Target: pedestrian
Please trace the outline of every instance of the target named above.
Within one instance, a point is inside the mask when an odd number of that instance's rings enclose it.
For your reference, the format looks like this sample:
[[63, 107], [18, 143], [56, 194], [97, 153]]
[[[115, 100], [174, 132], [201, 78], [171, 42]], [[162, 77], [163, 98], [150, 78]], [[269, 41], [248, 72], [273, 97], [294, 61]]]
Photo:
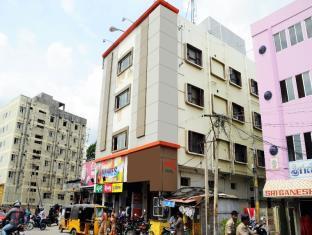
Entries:
[[257, 234], [256, 231], [253, 231], [248, 228], [248, 227], [250, 220], [249, 216], [245, 214], [244, 213], [241, 217], [241, 222], [237, 227], [236, 231], [236, 235], [246, 235]]
[[231, 213], [231, 218], [228, 219], [225, 226], [225, 235], [235, 235], [236, 233], [236, 224], [238, 216], [238, 212], [234, 210]]
[[106, 212], [107, 211], [103, 211], [101, 222], [100, 230], [99, 231], [99, 235], [107, 235], [107, 228], [108, 220], [108, 216]]
[[112, 211], [110, 220], [111, 224], [111, 228], [110, 235], [117, 235], [117, 231], [116, 224], [117, 223], [115, 213], [116, 212]]
[[21, 207], [21, 203], [18, 201], [17, 201], [13, 204], [13, 208], [10, 209], [6, 215], [3, 221], [9, 220], [9, 223], [5, 225], [2, 229], [2, 235], [6, 235], [10, 234], [10, 231], [16, 229], [18, 226], [19, 225], [24, 223], [24, 211]]
[[35, 216], [38, 216], [40, 212], [40, 208], [38, 204], [35, 210]]
[[30, 207], [29, 205], [28, 205], [25, 211], [25, 223], [28, 223], [30, 219], [31, 214]]
[[176, 235], [184, 235], [184, 229], [183, 216], [181, 212], [178, 212], [177, 215], [177, 220], [175, 224], [175, 229]]

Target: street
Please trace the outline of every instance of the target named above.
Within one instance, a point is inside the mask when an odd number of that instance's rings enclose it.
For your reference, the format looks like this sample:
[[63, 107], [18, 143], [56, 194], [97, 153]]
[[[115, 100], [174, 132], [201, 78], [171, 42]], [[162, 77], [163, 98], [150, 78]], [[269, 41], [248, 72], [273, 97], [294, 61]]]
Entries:
[[26, 233], [26, 235], [52, 235], [61, 234], [58, 229], [58, 226], [53, 226], [51, 227], [47, 227], [46, 230], [42, 231], [41, 231], [37, 228], [32, 229], [34, 230], [28, 231]]

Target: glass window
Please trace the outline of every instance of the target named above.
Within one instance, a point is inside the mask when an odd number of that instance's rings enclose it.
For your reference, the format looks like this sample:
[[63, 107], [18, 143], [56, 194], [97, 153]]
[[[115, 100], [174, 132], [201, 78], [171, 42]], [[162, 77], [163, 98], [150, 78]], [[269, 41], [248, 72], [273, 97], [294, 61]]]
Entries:
[[127, 147], [127, 131], [123, 131], [125, 132], [122, 132], [113, 136], [112, 147], [112, 151], [118, 151], [124, 149], [128, 148]]
[[198, 106], [204, 107], [204, 90], [198, 87], [194, 86], [190, 84], [187, 84], [187, 99], [188, 103], [194, 104]]
[[243, 145], [237, 144], [235, 142], [234, 147], [235, 157], [235, 161], [243, 163], [247, 163], [247, 147]]
[[290, 27], [289, 28], [289, 33], [291, 45], [294, 45], [302, 41], [303, 41], [303, 36], [301, 24], [300, 22]]
[[241, 73], [238, 71], [230, 67], [230, 82], [235, 84], [236, 85], [241, 87], [242, 86], [241, 79]]
[[284, 103], [295, 99], [293, 86], [292, 82], [292, 78], [291, 78], [280, 81], [280, 85], [282, 98], [282, 102]]
[[181, 186], [191, 186], [190, 181], [191, 183], [191, 179], [188, 177], [182, 177], [181, 176], [180, 181]]
[[287, 42], [286, 37], [285, 30], [281, 31], [280, 32], [273, 35], [275, 47], [277, 52], [282, 50], [283, 49], [287, 48]]
[[296, 76], [296, 80], [298, 95], [299, 98], [301, 98], [312, 94], [311, 82], [309, 72], [305, 72], [305, 73], [297, 75]]
[[115, 101], [115, 110], [118, 110], [124, 107], [130, 103], [130, 88], [129, 88], [124, 91], [117, 95], [116, 94]]
[[312, 37], [312, 17], [311, 17], [307, 19], [306, 18], [305, 22], [307, 34], [307, 37], [310, 38]]
[[290, 161], [302, 160], [303, 158], [300, 135], [299, 134], [292, 136], [288, 136], [286, 137], [287, 145], [288, 154], [289, 160]]
[[118, 68], [117, 73], [120, 74], [132, 65], [132, 51], [129, 52], [129, 53], [125, 55], [122, 59], [119, 60], [118, 64]]
[[312, 159], [312, 145], [311, 132], [306, 132], [308, 133], [304, 133], [305, 146], [306, 150], [307, 159]]
[[257, 160], [258, 166], [263, 167], [265, 167], [265, 162], [264, 151], [260, 150], [257, 150]]
[[199, 66], [202, 66], [202, 51], [200, 49], [196, 48], [193, 46], [189, 44], [187, 44], [187, 59], [186, 57], [187, 61], [188, 61]]
[[257, 81], [256, 81], [252, 79], [250, 79], [250, 90], [251, 94], [258, 96], [258, 86]]
[[261, 129], [262, 129], [261, 115], [259, 113], [253, 112], [253, 124], [254, 128]]
[[205, 145], [205, 135], [203, 134], [191, 131], [188, 131], [188, 151], [192, 153], [200, 154], [204, 154], [206, 152], [204, 151]]
[[237, 121], [245, 122], [244, 112], [244, 108], [241, 106], [237, 104], [233, 103], [232, 104], [232, 115], [234, 116], [232, 116], [234, 120], [239, 120]]

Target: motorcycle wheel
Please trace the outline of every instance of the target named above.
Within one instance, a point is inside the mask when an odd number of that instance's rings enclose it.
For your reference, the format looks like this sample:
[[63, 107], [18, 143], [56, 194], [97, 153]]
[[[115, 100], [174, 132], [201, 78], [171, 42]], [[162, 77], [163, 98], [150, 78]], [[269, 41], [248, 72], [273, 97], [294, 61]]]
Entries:
[[29, 231], [33, 229], [34, 228], [34, 224], [31, 222], [27, 222], [26, 226], [26, 230]]
[[45, 223], [41, 223], [40, 226], [39, 226], [41, 231], [45, 230], [47, 225]]
[[125, 235], [135, 235], [135, 231], [133, 230], [129, 230], [125, 232]]

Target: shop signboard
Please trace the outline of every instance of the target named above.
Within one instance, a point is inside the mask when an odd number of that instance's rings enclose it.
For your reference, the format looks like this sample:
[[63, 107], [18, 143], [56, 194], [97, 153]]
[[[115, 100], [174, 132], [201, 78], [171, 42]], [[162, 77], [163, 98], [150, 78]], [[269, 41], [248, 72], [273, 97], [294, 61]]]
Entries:
[[175, 207], [175, 202], [174, 201], [166, 200], [167, 199], [163, 200], [162, 204], [164, 208], [165, 207], [173, 207], [171, 208]]
[[308, 159], [310, 160], [301, 160], [293, 161], [289, 162], [289, 172], [290, 178], [303, 178], [312, 177], [312, 159]]
[[124, 181], [125, 177], [124, 178], [125, 170], [125, 158], [123, 157], [118, 157], [118, 158], [106, 160], [101, 162], [96, 163], [96, 183], [99, 184], [122, 182]]
[[94, 192], [97, 193], [102, 193], [103, 191], [103, 185], [97, 184], [95, 185], [94, 186]]
[[95, 163], [92, 161], [87, 162], [83, 163], [82, 167], [81, 180], [81, 187], [92, 187], [94, 186], [95, 176]]
[[123, 183], [107, 183], [103, 185], [103, 192], [106, 193], [121, 193], [123, 190]]

